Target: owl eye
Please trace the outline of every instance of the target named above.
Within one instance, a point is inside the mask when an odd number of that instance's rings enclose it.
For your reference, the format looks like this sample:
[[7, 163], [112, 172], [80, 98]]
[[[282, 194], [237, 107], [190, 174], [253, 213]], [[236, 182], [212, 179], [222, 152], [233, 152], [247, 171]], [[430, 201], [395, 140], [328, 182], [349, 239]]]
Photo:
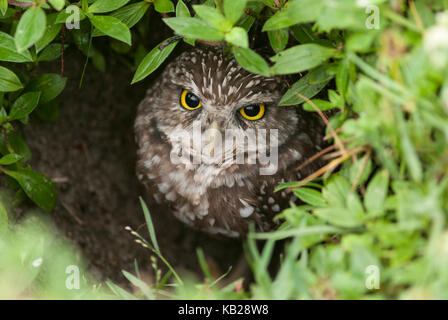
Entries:
[[199, 108], [203, 105], [202, 104], [200, 100], [197, 96], [185, 89], [184, 89], [181, 94], [180, 99], [180, 103], [182, 107], [188, 110], [194, 110]]
[[261, 119], [264, 116], [265, 112], [265, 108], [264, 104], [252, 104], [254, 105], [249, 105], [244, 107], [239, 110], [240, 114], [246, 119], [252, 121]]

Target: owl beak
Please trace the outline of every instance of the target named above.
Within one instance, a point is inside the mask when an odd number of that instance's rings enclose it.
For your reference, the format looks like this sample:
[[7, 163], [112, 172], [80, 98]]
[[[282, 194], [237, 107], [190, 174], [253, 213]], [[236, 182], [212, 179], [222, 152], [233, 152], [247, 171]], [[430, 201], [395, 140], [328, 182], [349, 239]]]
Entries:
[[212, 158], [214, 155], [215, 148], [217, 139], [221, 138], [220, 137], [220, 129], [218, 123], [215, 121], [213, 121], [211, 125], [210, 125], [208, 129], [210, 133], [209, 138], [208, 144], [209, 148], [209, 153]]

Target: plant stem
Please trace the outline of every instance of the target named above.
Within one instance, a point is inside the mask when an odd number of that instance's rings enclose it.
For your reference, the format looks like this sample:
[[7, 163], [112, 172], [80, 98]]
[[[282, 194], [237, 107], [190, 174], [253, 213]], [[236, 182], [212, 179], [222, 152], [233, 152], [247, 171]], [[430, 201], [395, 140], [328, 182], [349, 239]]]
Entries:
[[8, 0], [8, 4], [16, 6], [21, 7], [27, 8], [35, 5], [35, 3], [33, 2], [22, 2], [14, 0]]

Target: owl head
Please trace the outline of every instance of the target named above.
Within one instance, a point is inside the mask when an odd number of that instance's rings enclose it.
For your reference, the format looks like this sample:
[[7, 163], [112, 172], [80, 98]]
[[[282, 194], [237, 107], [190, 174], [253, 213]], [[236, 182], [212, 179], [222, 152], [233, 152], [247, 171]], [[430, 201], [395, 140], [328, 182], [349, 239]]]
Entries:
[[166, 68], [163, 78], [152, 102], [152, 107], [159, 131], [171, 140], [174, 155], [183, 154], [182, 159], [195, 163], [212, 163], [222, 166], [231, 165], [238, 159], [244, 159], [245, 163], [257, 163], [261, 154], [273, 154], [278, 147], [288, 142], [288, 139], [296, 133], [299, 120], [297, 109], [293, 107], [278, 107], [277, 104], [287, 88], [284, 80], [280, 78], [270, 78], [248, 72], [240, 66], [234, 58], [226, 56], [221, 48], [196, 48], [182, 54]]

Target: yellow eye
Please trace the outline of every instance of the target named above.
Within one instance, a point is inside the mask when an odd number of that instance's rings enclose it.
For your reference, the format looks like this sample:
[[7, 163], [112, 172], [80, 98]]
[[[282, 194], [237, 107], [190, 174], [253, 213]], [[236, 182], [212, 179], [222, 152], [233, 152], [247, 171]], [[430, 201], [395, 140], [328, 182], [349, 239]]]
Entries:
[[185, 89], [181, 92], [180, 101], [181, 106], [188, 110], [194, 110], [200, 108], [202, 105], [200, 100], [197, 96]]
[[249, 105], [240, 109], [239, 111], [242, 116], [246, 119], [252, 121], [261, 119], [264, 116], [265, 112], [265, 108], [264, 104], [256, 104], [252, 105]]

